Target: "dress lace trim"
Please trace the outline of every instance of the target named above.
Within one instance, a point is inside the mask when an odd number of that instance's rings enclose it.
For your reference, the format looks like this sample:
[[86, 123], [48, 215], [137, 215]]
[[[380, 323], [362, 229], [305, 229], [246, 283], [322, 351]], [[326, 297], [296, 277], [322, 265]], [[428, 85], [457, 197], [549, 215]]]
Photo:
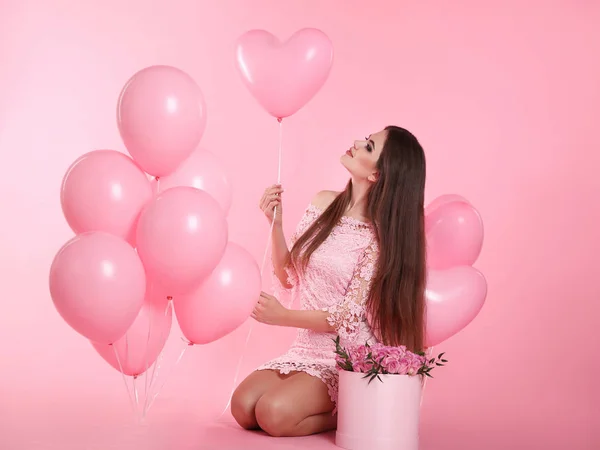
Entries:
[[336, 367], [325, 364], [313, 363], [306, 361], [285, 361], [276, 359], [259, 367], [255, 370], [275, 370], [283, 374], [288, 374], [294, 372], [303, 372], [309, 375], [320, 379], [327, 387], [329, 396], [331, 400], [335, 405], [332, 415], [337, 414], [337, 405], [339, 381], [339, 375]]

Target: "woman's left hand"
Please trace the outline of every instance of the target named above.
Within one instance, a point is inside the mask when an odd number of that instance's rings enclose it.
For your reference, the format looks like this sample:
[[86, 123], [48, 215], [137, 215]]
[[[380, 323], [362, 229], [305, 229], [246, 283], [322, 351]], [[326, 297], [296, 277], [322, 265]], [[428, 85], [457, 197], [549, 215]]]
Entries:
[[251, 315], [251, 317], [260, 322], [265, 324], [283, 326], [285, 321], [286, 316], [289, 310], [282, 305], [277, 298], [276, 298], [262, 291], [259, 299]]

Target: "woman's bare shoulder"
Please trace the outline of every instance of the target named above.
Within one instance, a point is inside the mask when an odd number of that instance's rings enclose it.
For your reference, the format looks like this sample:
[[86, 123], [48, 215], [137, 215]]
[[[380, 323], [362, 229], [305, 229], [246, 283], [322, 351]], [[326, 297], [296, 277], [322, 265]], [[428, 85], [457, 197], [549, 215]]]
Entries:
[[326, 209], [335, 199], [341, 192], [332, 191], [328, 190], [324, 190], [317, 193], [313, 198], [311, 202], [312, 205], [320, 209]]

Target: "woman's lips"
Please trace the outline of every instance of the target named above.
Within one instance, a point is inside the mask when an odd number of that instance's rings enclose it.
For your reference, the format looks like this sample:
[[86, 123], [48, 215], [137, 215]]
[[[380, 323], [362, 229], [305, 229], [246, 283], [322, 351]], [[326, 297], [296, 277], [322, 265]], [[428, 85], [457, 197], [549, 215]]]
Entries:
[[348, 156], [353, 157], [353, 155], [350, 149], [348, 149], [346, 153]]

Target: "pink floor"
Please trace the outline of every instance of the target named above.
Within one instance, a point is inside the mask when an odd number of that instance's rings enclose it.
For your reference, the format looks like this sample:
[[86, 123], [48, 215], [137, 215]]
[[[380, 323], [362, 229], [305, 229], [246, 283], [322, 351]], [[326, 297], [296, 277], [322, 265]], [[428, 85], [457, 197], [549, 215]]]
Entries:
[[[262, 449], [338, 449], [334, 442], [336, 434], [330, 433], [300, 438], [273, 438], [261, 432], [249, 432], [241, 429], [234, 423], [229, 414], [217, 421], [219, 404], [193, 404], [189, 399], [164, 396], [158, 400], [143, 422], [137, 422], [122, 391], [107, 395], [106, 391], [93, 393], [88, 392], [71, 395], [65, 390], [51, 390], [43, 394], [9, 391], [0, 388], [0, 450], [198, 450], [217, 449], [221, 450]], [[430, 450], [441, 450], [466, 447], [440, 445], [428, 439], [422, 442], [421, 449]], [[430, 438], [436, 434], [425, 430]], [[432, 430], [430, 425], [424, 428]]]
[[[243, 431], [227, 416], [219, 422], [215, 421], [220, 405], [198, 404], [193, 405], [189, 398], [164, 397], [157, 402], [143, 423], [137, 423], [123, 396], [87, 393], [77, 398], [64, 396], [66, 391], [49, 391], [40, 398], [0, 388], [0, 450], [244, 450], [339, 449], [334, 444], [335, 434], [331, 433], [301, 438], [273, 438], [261, 433]], [[431, 415], [423, 411], [420, 450], [538, 450], [584, 450], [598, 449], [592, 443], [591, 436], [568, 436], [562, 431], [549, 428], [545, 434], [532, 429], [525, 419], [516, 417], [518, 423], [500, 422], [481, 416], [478, 423], [451, 414]]]
[[20, 402], [5, 402], [6, 398], [0, 400], [0, 450], [189, 450], [222, 449], [297, 449], [302, 448], [325, 449], [336, 449], [333, 433], [301, 438], [272, 438], [262, 433], [245, 431], [239, 428], [228, 415], [217, 421], [218, 414], [202, 414], [204, 405], [198, 405], [198, 411], [190, 411], [190, 405], [166, 399], [158, 400], [143, 422], [137, 422], [127, 403], [121, 398], [62, 398], [50, 395], [41, 399], [22, 398]]
[[[336, 449], [334, 433], [298, 438], [273, 438], [261, 433], [244, 431], [237, 426], [228, 414], [216, 421], [224, 406], [222, 392], [211, 396], [215, 390], [207, 389], [190, 392], [178, 389], [182, 383], [176, 376], [170, 386], [158, 399], [143, 422], [136, 421], [124, 389], [116, 376], [111, 384], [94, 383], [69, 388], [39, 373], [33, 380], [23, 373], [23, 383], [17, 385], [6, 376], [8, 366], [0, 370], [0, 450], [205, 450]], [[497, 402], [483, 402], [478, 405], [462, 403], [462, 413], [457, 413], [457, 404], [452, 401], [446, 409], [443, 402], [450, 394], [448, 389], [433, 384], [426, 394], [421, 417], [420, 450], [597, 450], [591, 429], [589, 412], [557, 416], [552, 410], [532, 416], [519, 413], [518, 399], [508, 400], [515, 407], [505, 413]]]

